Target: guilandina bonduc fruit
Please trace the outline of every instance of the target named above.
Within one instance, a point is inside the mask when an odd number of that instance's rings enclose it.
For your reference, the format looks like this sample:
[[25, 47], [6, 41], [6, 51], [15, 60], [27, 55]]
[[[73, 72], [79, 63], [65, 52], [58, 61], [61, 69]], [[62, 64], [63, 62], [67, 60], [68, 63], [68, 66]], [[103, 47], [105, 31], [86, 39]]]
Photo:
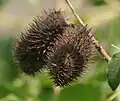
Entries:
[[74, 25], [74, 27], [71, 27], [67, 28], [63, 35], [64, 36], [59, 36], [59, 39], [55, 41], [54, 45], [48, 55], [50, 57], [49, 60], [48, 65], [51, 77], [54, 79], [54, 83], [58, 86], [64, 86], [70, 84], [70, 82], [71, 82], [77, 79], [77, 77], [82, 75], [86, 69], [87, 68], [88, 60], [90, 60], [92, 58], [94, 49], [93, 45], [92, 36], [90, 33], [90, 29], [87, 29], [87, 26], [83, 27], [85, 26], [78, 25]]
[[39, 16], [35, 18], [31, 24], [29, 24], [29, 28], [26, 29], [25, 32], [21, 33], [21, 35], [20, 39], [16, 41], [13, 54], [14, 56], [15, 63], [26, 73], [29, 74], [33, 74], [38, 71], [42, 69], [46, 63], [47, 55], [46, 55], [49, 50], [50, 47], [53, 47], [53, 45], [52, 45], [59, 34], [62, 34], [65, 29], [65, 28], [67, 25], [66, 20], [62, 11], [56, 11], [53, 9], [47, 12], [45, 11], [43, 12], [43, 16]]
[[61, 10], [57, 11], [55, 10], [51, 10], [48, 12], [45, 11], [42, 17], [36, 17], [30, 25], [30, 27], [26, 29], [27, 30], [23, 33], [22, 33], [20, 38], [16, 41], [13, 54], [15, 62], [25, 73], [29, 74], [33, 74], [38, 71], [39, 71], [44, 67], [46, 67], [50, 74], [51, 78], [53, 78], [55, 85], [60, 86], [64, 86], [69, 84], [73, 81], [75, 80], [83, 74], [87, 67], [87, 65], [92, 56], [93, 56], [94, 50], [92, 38], [92, 34], [90, 32], [90, 28], [89, 30], [87, 26], [83, 26], [79, 24], [68, 24], [66, 18]]

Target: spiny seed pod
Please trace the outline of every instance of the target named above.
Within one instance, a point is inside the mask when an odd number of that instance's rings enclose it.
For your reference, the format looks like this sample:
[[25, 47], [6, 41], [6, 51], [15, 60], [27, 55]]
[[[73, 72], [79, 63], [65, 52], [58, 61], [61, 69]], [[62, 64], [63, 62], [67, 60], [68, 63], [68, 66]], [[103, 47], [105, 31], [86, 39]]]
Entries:
[[63, 35], [65, 36], [59, 36], [59, 39], [54, 43], [54, 47], [50, 47], [52, 48], [50, 53], [48, 54], [49, 60], [48, 65], [50, 72], [51, 75], [54, 80], [54, 83], [58, 86], [64, 86], [69, 84], [73, 81], [77, 79], [77, 77], [81, 76], [84, 72], [85, 71], [89, 60], [92, 56], [93, 52], [93, 45], [92, 36], [90, 34], [90, 30], [86, 28], [88, 27], [86, 26], [76, 25], [72, 25], [74, 26], [67, 28], [65, 33], [67, 33]]
[[63, 12], [59, 10], [60, 11], [55, 11], [54, 9], [47, 12], [45, 11], [42, 17], [39, 16], [34, 19], [33, 21], [26, 30], [26, 31], [21, 34], [20, 40], [16, 41], [13, 54], [14, 55], [14, 59], [16, 63], [25, 73], [29, 74], [33, 74], [41, 69], [46, 63], [47, 56], [46, 55], [49, 50], [50, 47], [53, 47], [53, 44], [56, 39], [58, 35], [62, 35], [62, 34], [65, 29], [67, 25], [66, 18], [64, 16]]

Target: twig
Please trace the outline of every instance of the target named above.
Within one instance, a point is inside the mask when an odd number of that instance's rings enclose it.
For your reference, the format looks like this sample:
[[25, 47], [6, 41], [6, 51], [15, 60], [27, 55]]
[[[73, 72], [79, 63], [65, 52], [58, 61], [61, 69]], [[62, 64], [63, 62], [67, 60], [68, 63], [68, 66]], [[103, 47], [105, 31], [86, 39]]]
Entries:
[[[102, 56], [105, 60], [110, 61], [111, 59], [111, 58], [106, 52], [96, 39], [93, 37], [92, 38], [92, 39], [97, 50]], [[69, 0], [66, 0], [67, 3], [75, 17], [76, 17], [81, 25], [85, 26], [84, 22], [82, 20], [75, 11], [75, 10]]]
[[113, 44], [111, 46], [119, 50], [120, 50], [120, 48], [116, 46]]
[[112, 101], [117, 97], [119, 93], [117, 92], [118, 93], [114, 93], [108, 98], [104, 100], [106, 101]]
[[106, 99], [104, 100], [107, 101], [112, 101], [116, 98], [117, 98], [118, 95], [119, 97], [120, 91], [120, 87], [118, 87], [116, 91], [110, 96]]

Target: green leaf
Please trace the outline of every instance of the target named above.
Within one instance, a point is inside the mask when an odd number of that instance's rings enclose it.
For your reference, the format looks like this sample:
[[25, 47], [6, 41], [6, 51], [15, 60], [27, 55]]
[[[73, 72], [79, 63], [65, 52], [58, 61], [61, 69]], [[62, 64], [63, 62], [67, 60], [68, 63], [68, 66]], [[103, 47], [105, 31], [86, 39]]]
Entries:
[[119, 85], [120, 81], [120, 52], [115, 54], [114, 54], [111, 60], [108, 65], [108, 70], [107, 75], [108, 79], [108, 83], [113, 91], [115, 91]]
[[85, 84], [87, 85], [81, 84], [77, 85], [76, 85], [69, 88], [66, 88], [62, 90], [58, 99], [58, 101], [100, 101], [101, 99], [101, 94], [100, 87], [91, 85], [92, 84]]

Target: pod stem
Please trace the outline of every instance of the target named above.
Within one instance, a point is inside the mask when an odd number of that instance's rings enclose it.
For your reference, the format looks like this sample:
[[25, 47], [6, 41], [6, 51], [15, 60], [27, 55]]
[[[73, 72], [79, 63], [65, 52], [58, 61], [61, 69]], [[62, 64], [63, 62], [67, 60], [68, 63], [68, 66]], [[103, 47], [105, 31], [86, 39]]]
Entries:
[[[111, 59], [111, 57], [109, 56], [105, 50], [93, 36], [92, 39], [94, 43], [94, 45], [97, 50], [100, 54], [106, 61], [110, 61]], [[85, 26], [84, 22], [82, 20], [79, 16], [75, 11], [74, 7], [72, 5], [69, 0], [66, 0], [66, 2], [70, 8], [72, 12], [82, 26]]]

